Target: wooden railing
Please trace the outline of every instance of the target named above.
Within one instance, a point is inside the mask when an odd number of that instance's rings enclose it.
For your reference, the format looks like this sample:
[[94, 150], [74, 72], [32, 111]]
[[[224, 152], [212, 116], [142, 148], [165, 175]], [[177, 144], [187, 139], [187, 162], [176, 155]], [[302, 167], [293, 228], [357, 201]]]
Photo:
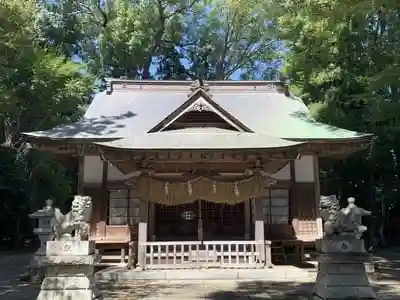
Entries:
[[139, 245], [139, 253], [138, 262], [141, 269], [182, 269], [205, 268], [262, 268], [266, 266], [271, 267], [270, 242], [265, 243], [253, 241], [213, 241], [201, 242], [197, 241], [189, 242], [177, 242], [171, 241], [169, 242], [146, 242]]

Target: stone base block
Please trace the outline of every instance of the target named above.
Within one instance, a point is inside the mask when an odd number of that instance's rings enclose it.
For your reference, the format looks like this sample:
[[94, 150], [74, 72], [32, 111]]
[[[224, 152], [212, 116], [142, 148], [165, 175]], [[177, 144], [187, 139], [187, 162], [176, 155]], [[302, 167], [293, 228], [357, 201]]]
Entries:
[[335, 239], [335, 238], [323, 240], [320, 243], [320, 248], [322, 253], [365, 253], [366, 251], [365, 252], [364, 240], [358, 239], [351, 239], [353, 238], [346, 239], [342, 237], [341, 238]]
[[72, 277], [93, 276], [94, 272], [94, 266], [92, 265], [65, 265], [60, 265], [58, 266], [48, 266], [46, 269], [46, 276], [51, 277], [56, 277], [61, 276]]
[[41, 290], [37, 298], [37, 300], [74, 300], [87, 300], [100, 299], [98, 294], [97, 294], [92, 290]]
[[42, 290], [63, 290], [61, 289], [69, 290], [84, 289], [84, 290], [88, 289], [92, 289], [93, 285], [92, 280], [87, 277], [46, 277], [43, 281], [41, 287]]
[[52, 256], [49, 255], [41, 257], [41, 265], [44, 266], [50, 266], [54, 265], [63, 266], [90, 266], [94, 265], [96, 259], [96, 255], [76, 255]]
[[368, 276], [363, 276], [352, 274], [318, 274], [316, 282], [321, 286], [327, 287], [344, 286], [369, 286], [369, 281], [367, 277]]
[[46, 256], [72, 256], [89, 255], [95, 253], [95, 243], [96, 242], [92, 241], [67, 240], [63, 241], [48, 241], [46, 245]]
[[377, 295], [372, 288], [368, 279], [363, 261], [359, 263], [321, 263], [314, 288], [313, 297], [315, 297], [311, 299], [328, 300], [361, 299], [367, 300], [368, 299], [377, 299]]
[[319, 266], [319, 273], [336, 274], [363, 274], [365, 271], [365, 267], [363, 263], [321, 263], [320, 261]]
[[322, 287], [317, 287], [313, 295], [314, 299], [325, 300], [344, 300], [348, 299], [369, 300], [378, 299], [375, 292], [373, 291], [372, 287], [368, 286], [360, 287], [351, 287], [349, 286], [345, 287], [341, 286], [335, 287], [328, 287], [320, 286]]

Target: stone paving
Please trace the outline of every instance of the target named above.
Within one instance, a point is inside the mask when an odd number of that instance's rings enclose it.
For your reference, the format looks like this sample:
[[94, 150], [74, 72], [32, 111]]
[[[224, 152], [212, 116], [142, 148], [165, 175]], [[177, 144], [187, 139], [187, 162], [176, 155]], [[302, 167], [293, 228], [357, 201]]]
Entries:
[[[160, 282], [138, 281], [129, 282], [122, 284], [106, 284], [100, 286], [106, 300], [116, 299], [120, 300], [124, 299], [129, 300], [139, 299], [148, 300], [154, 300], [158, 299], [169, 300], [177, 299], [196, 300], [204, 299], [217, 300], [243, 299], [262, 300], [266, 299], [287, 300], [307, 300], [312, 290], [315, 280], [311, 279], [307, 282], [286, 282], [244, 281], [223, 280], [203, 281], [164, 281]], [[400, 290], [396, 286], [398, 282], [393, 281], [382, 283], [374, 283], [374, 286], [382, 300], [398, 300], [400, 297]]]
[[170, 281], [156, 282], [136, 281], [124, 284], [112, 285], [107, 288], [103, 286], [104, 295], [106, 299], [127, 299], [131, 300], [136, 299], [152, 300], [161, 299], [169, 300], [178, 299], [194, 300], [201, 299], [213, 299], [217, 300], [240, 299], [282, 299], [289, 300], [306, 299], [308, 290], [312, 287], [312, 283], [295, 284], [287, 282], [285, 283], [276, 283], [257, 281], [209, 280], [205, 281], [198, 281], [193, 280], [189, 281]]
[[[100, 283], [99, 286], [106, 300], [132, 300], [136, 299], [151, 300], [161, 299], [165, 300], [180, 299], [184, 300], [205, 299], [221, 300], [246, 299], [260, 300], [265, 299], [290, 300], [305, 300], [309, 294], [313, 285], [316, 273], [313, 273], [310, 277], [299, 282], [292, 282], [288, 281], [280, 282], [224, 280], [190, 281], [179, 280], [169, 281], [161, 281], [139, 280], [122, 283]], [[19, 281], [19, 276], [25, 271], [31, 255], [25, 254], [8, 254], [0, 253], [0, 300], [35, 300], [40, 286]], [[400, 251], [386, 250], [375, 258], [378, 263], [380, 275], [373, 284], [382, 300], [400, 300]]]

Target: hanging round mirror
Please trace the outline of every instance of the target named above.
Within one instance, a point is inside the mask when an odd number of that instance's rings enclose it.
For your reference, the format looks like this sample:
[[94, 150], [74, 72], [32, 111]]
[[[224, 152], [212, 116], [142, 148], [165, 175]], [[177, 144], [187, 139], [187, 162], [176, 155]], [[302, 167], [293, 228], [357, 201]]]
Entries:
[[180, 215], [182, 219], [183, 219], [187, 221], [193, 221], [196, 217], [196, 213], [191, 210], [184, 210]]

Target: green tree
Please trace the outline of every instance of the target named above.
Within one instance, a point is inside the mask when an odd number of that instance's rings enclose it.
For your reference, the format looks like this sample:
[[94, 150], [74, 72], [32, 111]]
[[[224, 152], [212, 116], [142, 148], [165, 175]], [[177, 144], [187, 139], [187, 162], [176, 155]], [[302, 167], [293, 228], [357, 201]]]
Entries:
[[182, 52], [186, 53], [186, 58], [189, 62], [192, 77], [197, 77], [199, 72], [204, 74], [205, 78], [221, 80], [228, 79], [237, 74], [244, 73], [250, 78], [258, 77], [265, 67], [265, 63], [274, 58], [276, 44], [273, 40], [270, 23], [266, 22], [266, 15], [262, 9], [263, 1], [256, 0], [252, 1], [232, 0], [226, 1], [213, 0], [205, 2], [200, 2], [195, 6], [193, 11], [187, 18], [187, 27], [184, 46]]
[[35, 0], [29, 1], [7, 0], [0, 3], [0, 61], [2, 66], [0, 70], [0, 138], [1, 142], [0, 179], [0, 188], [1, 200], [0, 218], [3, 230], [0, 234], [3, 238], [20, 238], [24, 227], [28, 226], [27, 217], [28, 213], [42, 205], [47, 197], [52, 197], [61, 202], [65, 202], [71, 195], [72, 188], [65, 169], [54, 161], [50, 155], [41, 153], [26, 153], [23, 142], [20, 136], [20, 132], [47, 129], [60, 124], [76, 120], [79, 116], [83, 105], [89, 101], [93, 86], [93, 79], [86, 73], [83, 65], [72, 62], [49, 46], [44, 48], [38, 41], [37, 20], [38, 12]]
[[[304, 1], [291, 1], [281, 0], [269, 7], [275, 8], [269, 11], [278, 17], [274, 19], [279, 38], [284, 40], [288, 49], [286, 56], [286, 71], [293, 81], [293, 88], [309, 105], [311, 111], [316, 118], [328, 123], [354, 130], [374, 133], [377, 137], [373, 148], [366, 154], [353, 155], [343, 163], [336, 163], [329, 173], [330, 183], [326, 185], [330, 190], [340, 187], [342, 195], [355, 195], [362, 199], [361, 204], [372, 208], [382, 220], [387, 220], [390, 212], [399, 209], [396, 197], [400, 171], [398, 163], [400, 152], [399, 134], [400, 124], [398, 111], [400, 98], [399, 93], [400, 84], [398, 78], [400, 74], [398, 44], [400, 36], [400, 6], [396, 2], [382, 1], [375, 1], [371, 7], [371, 2], [339, 0], [332, 1], [318, 0]], [[378, 222], [377, 226], [384, 226], [384, 222]]]
[[184, 23], [184, 17], [197, 0], [186, 1], [178, 0], [164, 0], [137, 2], [119, 0], [105, 3], [104, 11], [107, 17], [107, 25], [98, 28], [90, 46], [86, 48], [84, 60], [88, 62], [91, 72], [101, 77], [121, 77], [149, 79], [153, 76], [151, 69], [154, 62], [163, 55], [166, 49], [171, 49], [180, 42]]

